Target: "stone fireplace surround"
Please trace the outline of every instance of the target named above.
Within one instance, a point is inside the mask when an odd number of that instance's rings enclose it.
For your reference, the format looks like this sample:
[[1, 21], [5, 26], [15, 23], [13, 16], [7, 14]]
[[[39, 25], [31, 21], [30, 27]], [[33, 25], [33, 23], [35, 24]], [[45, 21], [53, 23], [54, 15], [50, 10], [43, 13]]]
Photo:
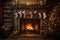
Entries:
[[[13, 32], [14, 34], [19, 34], [22, 37], [23, 34], [24, 36], [28, 35], [27, 38], [29, 35], [32, 35], [33, 38], [35, 36], [36, 37], [36, 36], [39, 36], [40, 37], [39, 35], [40, 35], [40, 29], [42, 28], [42, 24], [41, 23], [42, 23], [42, 18], [39, 19], [39, 18], [20, 18], [19, 14], [17, 18], [14, 18], [14, 31]], [[26, 25], [31, 24], [30, 26], [32, 25], [32, 26], [34, 30], [32, 30], [32, 28], [30, 27], [31, 28], [31, 30], [28, 29], [26, 29]], [[16, 16], [15, 16], [16, 17]], [[24, 26], [24, 27], [23, 26]], [[32, 34], [33, 34], [33, 35]], [[38, 35], [37, 35], [38, 34]]]

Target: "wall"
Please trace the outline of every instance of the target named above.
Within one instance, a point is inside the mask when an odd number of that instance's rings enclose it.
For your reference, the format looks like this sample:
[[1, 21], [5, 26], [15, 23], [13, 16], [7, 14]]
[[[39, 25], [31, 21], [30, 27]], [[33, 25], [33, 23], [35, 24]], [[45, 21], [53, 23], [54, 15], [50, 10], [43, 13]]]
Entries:
[[2, 13], [3, 15], [2, 10], [2, 1], [0, 0], [0, 27], [2, 24], [2, 18], [3, 20], [2, 16], [3, 18]]

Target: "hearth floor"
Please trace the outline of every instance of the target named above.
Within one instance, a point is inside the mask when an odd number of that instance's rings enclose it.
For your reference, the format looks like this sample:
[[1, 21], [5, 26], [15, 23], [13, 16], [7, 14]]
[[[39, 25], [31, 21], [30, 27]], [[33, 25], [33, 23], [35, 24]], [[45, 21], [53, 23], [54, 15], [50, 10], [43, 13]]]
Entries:
[[5, 39], [8, 40], [53, 40], [55, 39], [51, 39], [47, 37], [45, 38], [39, 34], [21, 34], [21, 35], [14, 37]]
[[40, 38], [42, 36], [39, 34], [22, 34], [18, 37], [23, 37], [27, 38], [25, 37], [29, 38], [27, 37], [34, 38], [32, 37], [36, 38]]

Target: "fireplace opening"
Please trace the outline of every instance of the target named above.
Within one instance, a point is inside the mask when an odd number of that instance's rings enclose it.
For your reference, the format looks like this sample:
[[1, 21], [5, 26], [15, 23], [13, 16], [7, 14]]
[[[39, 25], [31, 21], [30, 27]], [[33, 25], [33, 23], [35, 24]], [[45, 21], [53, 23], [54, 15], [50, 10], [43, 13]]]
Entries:
[[20, 19], [20, 24], [21, 22], [20, 27], [20, 33], [25, 34], [25, 33], [28, 34], [36, 34], [37, 33], [38, 35], [40, 28], [40, 19]]

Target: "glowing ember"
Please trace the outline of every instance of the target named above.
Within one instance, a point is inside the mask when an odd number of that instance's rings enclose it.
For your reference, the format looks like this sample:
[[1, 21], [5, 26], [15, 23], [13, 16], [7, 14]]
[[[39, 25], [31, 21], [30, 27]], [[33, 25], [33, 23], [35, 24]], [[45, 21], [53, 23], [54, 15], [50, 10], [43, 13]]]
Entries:
[[33, 30], [33, 28], [31, 24], [27, 24], [26, 27], [27, 30]]

